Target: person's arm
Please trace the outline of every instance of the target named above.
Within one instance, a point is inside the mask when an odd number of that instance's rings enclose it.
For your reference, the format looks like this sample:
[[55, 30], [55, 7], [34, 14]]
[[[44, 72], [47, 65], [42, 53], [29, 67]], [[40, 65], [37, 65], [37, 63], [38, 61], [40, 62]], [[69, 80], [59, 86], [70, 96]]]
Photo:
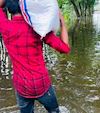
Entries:
[[4, 4], [5, 0], [0, 0], [0, 33], [4, 32], [6, 28], [6, 25], [7, 17], [3, 10], [4, 5], [5, 3]]
[[68, 34], [65, 24], [63, 16], [61, 15], [61, 11], [60, 13], [61, 27], [61, 33], [60, 37], [56, 36], [54, 32], [53, 31], [47, 34], [46, 37], [43, 38], [44, 43], [48, 44], [49, 46], [57, 50], [58, 52], [63, 53], [69, 53], [70, 52], [70, 48], [68, 38]]
[[7, 33], [8, 30], [10, 30], [9, 27], [9, 20], [8, 20], [6, 15], [4, 11], [3, 12], [3, 8], [0, 7], [0, 33], [4, 33], [3, 34]]
[[69, 39], [68, 34], [67, 28], [65, 23], [64, 18], [62, 15], [60, 9], [59, 11], [60, 23], [61, 29], [61, 33], [60, 37], [62, 41], [69, 45], [69, 40], [68, 37]]
[[4, 1], [6, 0], [0, 0], [0, 32], [3, 36], [7, 36], [7, 38], [9, 34], [14, 27], [14, 25], [13, 27], [10, 21], [9, 21], [7, 17], [6, 12], [4, 12], [3, 8], [5, 4]]
[[46, 44], [47, 44], [54, 49], [61, 53], [69, 53], [70, 52], [70, 48], [69, 45], [64, 42], [59, 38], [61, 37], [56, 36], [54, 32], [53, 31], [49, 33], [46, 35], [47, 36], [43, 38], [43, 42]]

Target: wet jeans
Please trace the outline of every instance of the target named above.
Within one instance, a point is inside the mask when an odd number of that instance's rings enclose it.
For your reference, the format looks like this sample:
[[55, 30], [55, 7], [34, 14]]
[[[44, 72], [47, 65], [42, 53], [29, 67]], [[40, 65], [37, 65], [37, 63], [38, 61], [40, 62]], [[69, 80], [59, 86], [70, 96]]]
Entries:
[[47, 93], [46, 93], [42, 96], [36, 99], [25, 98], [19, 95], [17, 91], [16, 93], [16, 97], [18, 106], [19, 106], [20, 110], [21, 113], [34, 113], [34, 104], [35, 100], [38, 100], [45, 108], [48, 112], [49, 113], [60, 113], [59, 110], [59, 109], [56, 97], [55, 91], [53, 87], [54, 86], [51, 86], [48, 91]]

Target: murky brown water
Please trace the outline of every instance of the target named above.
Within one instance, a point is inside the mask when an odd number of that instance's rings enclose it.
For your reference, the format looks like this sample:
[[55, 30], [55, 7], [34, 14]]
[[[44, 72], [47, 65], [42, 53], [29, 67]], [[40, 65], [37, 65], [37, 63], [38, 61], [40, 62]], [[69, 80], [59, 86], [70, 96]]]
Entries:
[[[55, 86], [59, 103], [63, 112], [61, 113], [100, 113], [100, 11], [95, 11], [93, 15], [93, 19], [92, 17], [88, 19], [87, 20], [86, 22], [82, 20], [81, 22], [76, 22], [76, 24], [71, 27], [70, 32], [70, 41], [72, 48], [70, 55], [68, 55], [60, 54], [50, 49], [46, 48], [46, 54], [45, 54], [47, 62], [48, 62], [47, 65], [49, 69], [53, 79], [53, 83]], [[9, 59], [10, 58], [6, 56], [8, 55], [5, 55], [1, 56], [2, 61], [1, 64], [0, 85], [0, 113], [17, 113], [13, 111], [17, 111], [15, 98], [14, 93], [10, 79], [12, 71], [11, 70], [11, 65]], [[38, 111], [42, 109], [41, 107], [35, 112], [38, 113], [43, 113], [46, 111]], [[64, 112], [65, 108], [68, 110]], [[0, 49], [2, 49], [2, 46], [0, 46]], [[0, 51], [2, 52], [0, 53], [4, 52], [6, 51]], [[38, 105], [37, 103], [36, 106]]]

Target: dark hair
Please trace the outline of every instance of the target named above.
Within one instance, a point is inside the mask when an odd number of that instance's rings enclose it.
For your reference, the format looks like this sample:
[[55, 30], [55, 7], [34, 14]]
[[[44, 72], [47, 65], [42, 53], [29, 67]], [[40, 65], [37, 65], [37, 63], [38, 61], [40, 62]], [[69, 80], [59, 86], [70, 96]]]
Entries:
[[10, 13], [14, 15], [15, 14], [21, 13], [21, 10], [19, 4], [19, 0], [5, 0], [5, 7], [9, 12]]

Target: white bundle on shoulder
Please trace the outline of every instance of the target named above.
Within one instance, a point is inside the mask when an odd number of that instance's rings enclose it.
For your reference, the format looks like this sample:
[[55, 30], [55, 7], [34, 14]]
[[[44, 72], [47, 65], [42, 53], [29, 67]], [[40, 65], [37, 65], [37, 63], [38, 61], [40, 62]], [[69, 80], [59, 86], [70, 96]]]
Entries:
[[47, 33], [51, 32], [49, 31], [53, 31], [55, 32], [59, 29], [60, 25], [59, 12], [59, 8], [57, 0], [20, 0], [20, 5], [22, 13], [24, 17], [24, 18], [29, 25], [33, 27], [33, 28], [41, 37], [45, 37]]

